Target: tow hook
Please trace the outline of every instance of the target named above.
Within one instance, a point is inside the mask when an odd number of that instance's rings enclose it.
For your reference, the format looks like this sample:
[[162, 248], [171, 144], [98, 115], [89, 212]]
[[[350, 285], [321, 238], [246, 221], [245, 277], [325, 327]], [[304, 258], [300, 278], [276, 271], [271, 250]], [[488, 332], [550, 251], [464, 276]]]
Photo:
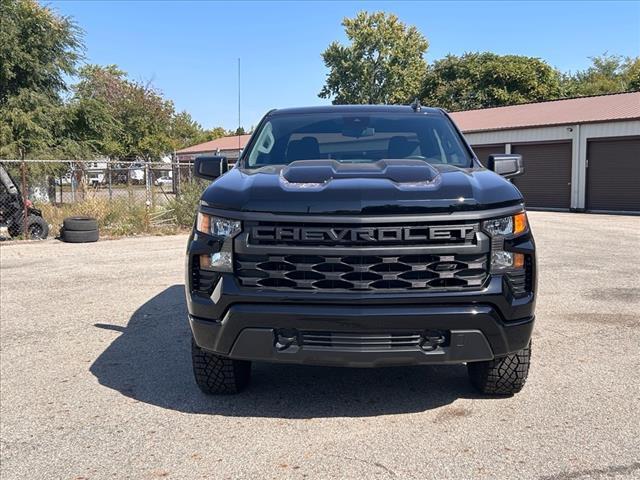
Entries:
[[443, 345], [446, 341], [445, 332], [433, 330], [429, 330], [424, 332], [421, 337], [420, 344], [420, 348], [425, 351], [432, 351], [436, 350], [439, 346]]
[[274, 332], [275, 338], [275, 348], [279, 351], [283, 351], [288, 349], [293, 346], [300, 346], [298, 330], [292, 329], [281, 329]]

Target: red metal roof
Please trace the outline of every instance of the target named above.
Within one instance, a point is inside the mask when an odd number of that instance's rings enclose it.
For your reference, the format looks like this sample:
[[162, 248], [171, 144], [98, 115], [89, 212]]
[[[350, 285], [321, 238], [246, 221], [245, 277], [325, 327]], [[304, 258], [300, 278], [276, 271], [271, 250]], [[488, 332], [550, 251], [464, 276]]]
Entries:
[[218, 150], [224, 151], [227, 150], [237, 150], [245, 147], [251, 135], [245, 135], [223, 137], [210, 141], [195, 145], [176, 151], [177, 154], [191, 154], [207, 152], [214, 152]]
[[[577, 98], [509, 106], [454, 112], [450, 114], [459, 127], [464, 133], [498, 130], [611, 121], [618, 120], [640, 119], [640, 92], [625, 93]], [[199, 153], [243, 149], [248, 142], [250, 135], [224, 137], [176, 151], [180, 154], [195, 154]]]
[[455, 112], [450, 114], [461, 130], [466, 133], [473, 132], [545, 126], [599, 122], [618, 120], [640, 119], [640, 92], [627, 93], [577, 98], [519, 105]]

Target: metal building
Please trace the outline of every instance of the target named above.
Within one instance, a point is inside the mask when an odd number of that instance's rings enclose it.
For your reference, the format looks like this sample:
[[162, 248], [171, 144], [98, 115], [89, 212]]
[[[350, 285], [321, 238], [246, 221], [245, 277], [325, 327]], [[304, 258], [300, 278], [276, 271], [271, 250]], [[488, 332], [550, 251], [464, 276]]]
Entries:
[[473, 147], [480, 160], [485, 161], [490, 153], [516, 153], [524, 155], [525, 174], [513, 180], [523, 193], [528, 207], [558, 210], [584, 210], [598, 212], [621, 212], [640, 213], [640, 92], [596, 96], [458, 112], [451, 114]]
[[223, 137], [210, 141], [188, 147], [175, 152], [177, 163], [192, 163], [197, 156], [202, 155], [221, 155], [226, 157], [230, 163], [234, 163], [238, 158], [240, 153], [247, 143], [251, 135], [247, 134], [244, 135]]

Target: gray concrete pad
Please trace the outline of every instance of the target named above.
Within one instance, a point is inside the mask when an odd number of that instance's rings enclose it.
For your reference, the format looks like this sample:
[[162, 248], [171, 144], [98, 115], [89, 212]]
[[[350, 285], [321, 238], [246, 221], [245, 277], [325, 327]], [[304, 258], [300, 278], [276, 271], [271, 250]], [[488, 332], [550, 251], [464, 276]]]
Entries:
[[523, 392], [511, 398], [481, 397], [470, 388], [464, 367], [421, 367], [365, 370], [293, 366], [255, 365], [251, 388], [238, 396], [208, 397], [199, 392], [191, 376], [188, 329], [183, 294], [183, 265], [186, 236], [133, 238], [79, 245], [51, 241], [0, 245], [0, 475], [1, 479], [206, 478], [292, 478], [583, 479], [640, 478], [640, 217], [530, 212], [539, 252], [540, 282], [531, 374]]

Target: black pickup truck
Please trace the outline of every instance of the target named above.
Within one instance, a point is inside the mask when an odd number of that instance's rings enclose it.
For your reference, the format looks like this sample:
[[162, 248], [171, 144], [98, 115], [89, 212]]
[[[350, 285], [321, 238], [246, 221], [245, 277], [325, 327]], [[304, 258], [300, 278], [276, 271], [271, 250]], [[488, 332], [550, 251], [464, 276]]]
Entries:
[[192, 358], [196, 382], [204, 393], [235, 393], [249, 383], [252, 361], [356, 367], [398, 366], [466, 363], [472, 384], [484, 394], [510, 395], [521, 390], [528, 374], [536, 290], [536, 252], [521, 193], [507, 178], [524, 172], [520, 155], [491, 155], [486, 167], [481, 164], [458, 129], [444, 110], [414, 106], [333, 106], [272, 110], [262, 119], [235, 166], [230, 169], [224, 157], [200, 157], [194, 162], [195, 175], [214, 181], [202, 195], [186, 256], [186, 295], [192, 335]]

